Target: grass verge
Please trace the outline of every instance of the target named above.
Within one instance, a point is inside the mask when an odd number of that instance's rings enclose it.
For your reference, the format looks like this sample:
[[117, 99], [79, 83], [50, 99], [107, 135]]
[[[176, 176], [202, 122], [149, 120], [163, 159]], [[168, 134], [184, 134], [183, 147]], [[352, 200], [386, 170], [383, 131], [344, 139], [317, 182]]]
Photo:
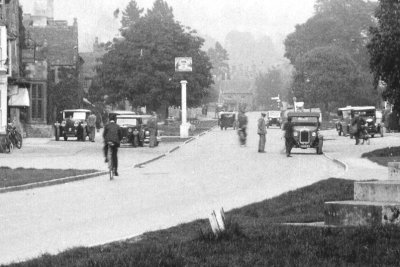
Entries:
[[90, 248], [82, 247], [69, 250], [54, 256], [48, 255], [23, 263], [16, 264], [12, 266], [400, 266], [400, 228], [395, 226], [337, 228], [281, 225], [286, 222], [306, 222], [323, 220], [323, 205], [325, 201], [353, 199], [353, 181], [331, 178], [297, 190], [291, 191], [274, 198], [233, 210], [227, 213], [228, 220], [226, 233], [216, 238], [212, 234], [207, 220], [199, 220], [164, 230], [147, 233], [137, 238]]
[[379, 149], [369, 152], [362, 154], [362, 158], [367, 158], [372, 161], [377, 163], [383, 166], [387, 166], [389, 161], [390, 162], [400, 162], [400, 147], [396, 146], [398, 147], [390, 147]]
[[97, 172], [97, 170], [83, 170], [69, 169], [65, 170], [59, 169], [38, 169], [30, 168], [26, 169], [24, 168], [20, 168], [12, 169], [8, 167], [0, 167], [0, 188], [3, 188], [22, 185], [39, 182], [48, 181], [61, 178], [86, 174]]

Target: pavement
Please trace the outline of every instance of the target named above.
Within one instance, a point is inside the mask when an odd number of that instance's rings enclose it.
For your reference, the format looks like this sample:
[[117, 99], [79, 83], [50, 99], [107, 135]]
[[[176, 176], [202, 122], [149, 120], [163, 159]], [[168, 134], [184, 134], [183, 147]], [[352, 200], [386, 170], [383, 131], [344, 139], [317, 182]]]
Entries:
[[[387, 179], [387, 169], [359, 157], [364, 152], [398, 143], [398, 134], [391, 134], [383, 138], [373, 138], [369, 146], [355, 146], [354, 141], [344, 137], [339, 137], [334, 130], [324, 131], [325, 140], [324, 149], [326, 156], [316, 155], [313, 149], [306, 150], [294, 149], [292, 158], [287, 158], [283, 152], [282, 133], [280, 129], [268, 128], [266, 154], [257, 153], [258, 138], [255, 127], [258, 113], [250, 114], [248, 142], [246, 147], [239, 147], [237, 133], [233, 129], [223, 130], [216, 129], [180, 147], [172, 153], [167, 152], [181, 144], [161, 143], [157, 150], [146, 148], [130, 148], [122, 149], [120, 154], [121, 164], [120, 176], [111, 182], [106, 175], [80, 181], [21, 191], [0, 194], [0, 221], [2, 226], [0, 230], [0, 264], [25, 260], [46, 253], [56, 253], [72, 247], [97, 245], [137, 236], [147, 231], [153, 231], [166, 228], [201, 218], [207, 218], [210, 211], [223, 207], [226, 211], [276, 196], [330, 177], [339, 177], [357, 179]], [[14, 160], [1, 156], [1, 166], [19, 166], [24, 165], [44, 167], [70, 166], [88, 168], [105, 166], [97, 162], [101, 157], [101, 144], [58, 141], [30, 140], [26, 139], [23, 149], [13, 154]], [[166, 156], [137, 168], [133, 167], [141, 162], [157, 157], [162, 154]], [[54, 157], [45, 157], [38, 155], [46, 151], [56, 153]], [[31, 156], [24, 156], [24, 150], [33, 152]], [[60, 147], [69, 151], [59, 151]]]

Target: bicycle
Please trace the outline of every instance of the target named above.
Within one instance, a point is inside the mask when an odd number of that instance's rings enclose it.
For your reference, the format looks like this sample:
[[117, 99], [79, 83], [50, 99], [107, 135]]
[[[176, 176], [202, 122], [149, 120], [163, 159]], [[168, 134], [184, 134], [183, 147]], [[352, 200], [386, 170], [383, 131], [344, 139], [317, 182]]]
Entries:
[[10, 141], [12, 142], [13, 146], [18, 147], [16, 148], [21, 149], [22, 145], [22, 136], [17, 130], [15, 126], [9, 125], [7, 128], [7, 134], [9, 138]]
[[114, 142], [108, 141], [107, 144], [108, 148], [107, 155], [107, 159], [109, 171], [109, 174], [110, 180], [113, 180], [114, 178], [115, 171], [113, 155], [113, 150], [115, 145]]

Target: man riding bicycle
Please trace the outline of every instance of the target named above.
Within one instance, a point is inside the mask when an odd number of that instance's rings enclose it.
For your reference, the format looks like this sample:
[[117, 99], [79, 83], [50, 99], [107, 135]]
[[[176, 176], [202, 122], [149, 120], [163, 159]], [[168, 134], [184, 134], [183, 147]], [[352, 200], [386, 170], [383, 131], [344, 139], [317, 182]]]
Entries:
[[115, 123], [115, 119], [116, 119], [115, 115], [111, 117], [110, 118], [110, 122], [105, 126], [103, 134], [104, 142], [104, 148], [105, 162], [109, 162], [107, 157], [108, 153], [108, 143], [111, 142], [115, 145], [110, 147], [112, 151], [112, 161], [114, 168], [114, 175], [118, 177], [118, 171], [117, 173], [118, 165], [118, 155], [117, 157], [118, 149], [119, 145], [120, 147], [120, 142], [122, 138], [122, 133], [121, 129], [119, 125]]

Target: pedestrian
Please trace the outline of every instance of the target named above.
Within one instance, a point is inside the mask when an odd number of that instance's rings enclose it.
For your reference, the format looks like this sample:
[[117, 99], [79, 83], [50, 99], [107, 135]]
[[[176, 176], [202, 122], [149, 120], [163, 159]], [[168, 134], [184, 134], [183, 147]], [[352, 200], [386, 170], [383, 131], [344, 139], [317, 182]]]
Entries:
[[77, 141], [85, 141], [84, 130], [82, 124], [82, 122], [79, 122], [77, 127], [77, 131], [76, 133], [77, 137]]
[[97, 113], [96, 116], [96, 129], [98, 133], [100, 130], [101, 127], [102, 129], [102, 118], [100, 113]]
[[158, 127], [157, 116], [156, 112], [152, 112], [152, 116], [149, 120], [148, 123], [149, 135], [149, 147], [153, 148], [154, 147], [157, 145], [157, 133]]
[[247, 116], [244, 111], [240, 111], [238, 117], [238, 131], [240, 143], [241, 146], [245, 146], [246, 144], [247, 132], [247, 128], [248, 120]]
[[95, 142], [96, 123], [96, 119], [97, 119], [95, 114], [93, 113], [90, 115], [89, 116], [87, 122], [87, 126], [89, 133], [89, 141], [94, 142]]
[[259, 141], [258, 152], [261, 153], [265, 153], [266, 134], [266, 126], [265, 119], [266, 113], [262, 112], [261, 115], [261, 116], [258, 120], [258, 128], [257, 132], [259, 136]]
[[284, 135], [285, 141], [286, 155], [287, 157], [291, 157], [291, 150], [294, 144], [293, 143], [293, 129], [292, 118], [288, 116], [287, 121], [283, 126], [283, 130], [285, 131]]
[[118, 147], [120, 147], [120, 142], [122, 138], [122, 131], [119, 125], [115, 123], [115, 115], [110, 118], [110, 122], [105, 126], [103, 134], [104, 143], [103, 152], [104, 150], [105, 161], [107, 164], [108, 160], [107, 156], [108, 154], [108, 142], [112, 142], [115, 144], [111, 147], [112, 151], [112, 157], [114, 169], [114, 175], [118, 177]]
[[359, 145], [361, 136], [362, 134], [362, 128], [365, 123], [366, 123], [364, 119], [357, 114], [353, 114], [353, 117], [351, 125], [352, 125], [352, 131], [356, 141], [355, 144], [355, 145]]

